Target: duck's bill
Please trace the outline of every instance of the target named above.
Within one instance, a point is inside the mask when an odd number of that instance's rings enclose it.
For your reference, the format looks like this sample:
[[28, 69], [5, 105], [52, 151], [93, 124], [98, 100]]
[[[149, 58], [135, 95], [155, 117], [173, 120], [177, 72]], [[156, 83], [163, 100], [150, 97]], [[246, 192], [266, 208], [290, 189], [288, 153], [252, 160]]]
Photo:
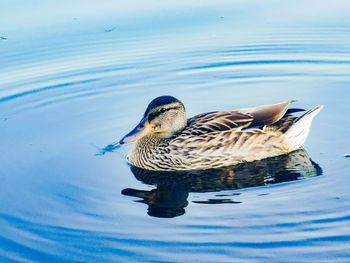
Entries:
[[154, 132], [155, 130], [156, 129], [152, 128], [148, 121], [144, 118], [143, 118], [137, 126], [129, 133], [122, 138], [119, 143], [122, 144], [131, 142], [136, 141], [149, 134]]

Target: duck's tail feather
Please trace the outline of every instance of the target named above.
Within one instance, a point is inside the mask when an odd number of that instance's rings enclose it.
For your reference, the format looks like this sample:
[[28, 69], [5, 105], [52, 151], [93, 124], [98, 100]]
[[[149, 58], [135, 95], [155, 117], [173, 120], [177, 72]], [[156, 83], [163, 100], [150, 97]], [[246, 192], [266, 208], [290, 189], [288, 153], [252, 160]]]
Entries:
[[322, 105], [319, 105], [307, 112], [295, 120], [294, 124], [286, 131], [285, 136], [288, 143], [291, 151], [295, 150], [301, 147], [302, 147], [308, 136], [313, 118], [320, 112], [323, 107]]

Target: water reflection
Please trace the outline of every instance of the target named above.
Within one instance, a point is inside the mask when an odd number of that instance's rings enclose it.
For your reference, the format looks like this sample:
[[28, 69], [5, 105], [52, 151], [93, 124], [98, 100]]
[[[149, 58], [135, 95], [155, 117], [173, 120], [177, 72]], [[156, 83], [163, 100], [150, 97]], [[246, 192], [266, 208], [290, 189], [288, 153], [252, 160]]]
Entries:
[[[233, 190], [257, 186], [261, 186], [297, 180], [320, 175], [322, 174], [322, 170], [318, 164], [312, 161], [304, 149], [300, 149], [289, 154], [249, 163], [245, 163], [233, 166], [215, 169], [186, 171], [168, 172], [151, 171], [142, 169], [132, 166], [131, 170], [136, 178], [143, 183], [156, 186], [156, 188], [150, 191], [140, 190], [127, 188], [122, 191], [122, 195], [132, 196], [142, 198], [136, 202], [144, 203], [148, 205], [148, 215], [158, 217], [169, 218], [179, 216], [185, 214], [185, 208], [188, 204], [187, 198], [190, 192], [216, 192], [226, 190]], [[205, 204], [240, 203], [229, 198], [240, 194], [238, 193], [233, 193], [228, 195], [218, 194], [215, 199], [210, 199], [203, 201], [194, 201], [192, 202]]]

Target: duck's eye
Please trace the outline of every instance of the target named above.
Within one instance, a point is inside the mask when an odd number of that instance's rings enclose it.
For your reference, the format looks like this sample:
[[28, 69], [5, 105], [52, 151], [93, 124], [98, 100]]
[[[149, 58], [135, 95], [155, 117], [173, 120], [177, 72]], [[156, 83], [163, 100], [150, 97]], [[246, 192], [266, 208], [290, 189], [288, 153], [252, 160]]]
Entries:
[[159, 113], [163, 113], [167, 110], [165, 108], [161, 108], [163, 109], [160, 109]]
[[148, 121], [151, 121], [157, 117], [161, 114], [167, 111], [168, 111], [168, 109], [162, 108], [157, 111], [158, 112], [150, 113], [148, 116]]

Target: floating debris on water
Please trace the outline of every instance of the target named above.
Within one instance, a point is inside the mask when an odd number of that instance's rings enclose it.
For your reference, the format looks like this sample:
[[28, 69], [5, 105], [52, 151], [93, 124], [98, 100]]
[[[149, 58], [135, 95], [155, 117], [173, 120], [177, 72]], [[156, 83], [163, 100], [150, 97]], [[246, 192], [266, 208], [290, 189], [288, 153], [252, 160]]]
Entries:
[[0, 39], [3, 40], [7, 40], [8, 38], [4, 36], [0, 36]]
[[113, 152], [113, 151], [121, 146], [121, 145], [118, 141], [117, 143], [113, 143], [108, 145], [102, 149], [100, 149], [100, 153], [95, 154], [97, 155], [105, 155], [105, 153], [109, 152]]
[[345, 154], [344, 157], [349, 158], [350, 156], [350, 154]]
[[113, 26], [115, 27], [108, 28], [110, 29], [106, 29], [103, 31], [107, 32], [110, 32], [114, 31], [117, 27]]

